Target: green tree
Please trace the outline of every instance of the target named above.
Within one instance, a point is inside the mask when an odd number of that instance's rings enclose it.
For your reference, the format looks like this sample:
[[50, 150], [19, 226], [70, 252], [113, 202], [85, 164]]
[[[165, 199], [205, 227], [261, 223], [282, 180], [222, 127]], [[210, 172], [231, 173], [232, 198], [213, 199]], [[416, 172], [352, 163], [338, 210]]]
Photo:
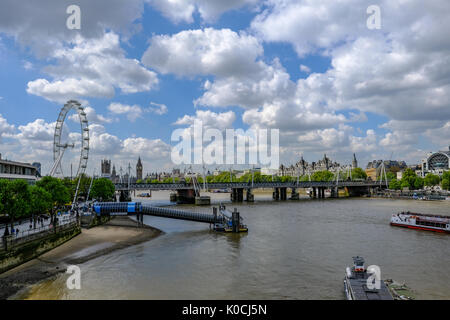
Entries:
[[5, 203], [7, 195], [7, 188], [9, 181], [5, 179], [0, 179], [0, 215], [6, 214], [5, 213]]
[[422, 189], [424, 185], [424, 179], [420, 177], [417, 176], [414, 181], [414, 188], [415, 190], [420, 189]]
[[355, 168], [351, 170], [352, 175], [352, 179], [362, 179], [366, 180], [367, 179], [367, 175], [365, 171], [360, 168]]
[[440, 179], [438, 175], [433, 175], [435, 174], [428, 173], [424, 179], [424, 184], [427, 186], [434, 186], [439, 185], [440, 181]]
[[114, 195], [115, 191], [115, 189], [114, 185], [109, 179], [105, 178], [102, 178], [94, 180], [91, 191], [92, 197], [101, 201], [108, 201], [112, 199]]
[[331, 172], [327, 170], [322, 170], [324, 171], [318, 171], [314, 172], [311, 176], [311, 180], [314, 181], [322, 181], [320, 182], [332, 181], [334, 176]]
[[450, 179], [443, 179], [442, 182], [442, 189], [445, 190], [450, 190]]
[[412, 169], [408, 168], [404, 171], [401, 181], [401, 184], [402, 188], [408, 188], [411, 190], [415, 189], [415, 185], [417, 176], [415, 172]]
[[30, 188], [31, 202], [31, 213], [36, 215], [50, 212], [52, 208], [52, 201], [50, 193], [41, 187], [35, 186], [31, 186]]
[[62, 180], [50, 176], [46, 176], [39, 180], [36, 184], [37, 186], [42, 188], [50, 194], [52, 203], [51, 214], [54, 216], [58, 209], [62, 208], [71, 201], [70, 192], [68, 188], [63, 184]]
[[1, 188], [3, 189], [2, 194], [3, 210], [10, 218], [12, 228], [15, 219], [21, 218], [29, 216], [31, 208], [30, 200], [31, 198], [28, 183], [24, 180], [15, 180], [2, 183]]
[[389, 185], [389, 189], [396, 190], [400, 190], [401, 188], [401, 182], [396, 179], [392, 179], [391, 181], [390, 179]]
[[442, 189], [446, 190], [450, 190], [450, 171], [445, 171], [442, 176]]

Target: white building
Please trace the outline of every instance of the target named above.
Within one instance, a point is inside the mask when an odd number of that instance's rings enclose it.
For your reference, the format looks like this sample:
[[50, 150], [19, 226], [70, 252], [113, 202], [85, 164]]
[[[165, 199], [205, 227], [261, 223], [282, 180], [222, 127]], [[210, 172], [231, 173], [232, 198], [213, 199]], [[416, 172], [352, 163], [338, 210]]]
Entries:
[[423, 178], [426, 174], [431, 173], [437, 175], [442, 176], [443, 172], [450, 170], [450, 146], [448, 151], [440, 151], [433, 153], [428, 154], [426, 159], [422, 160], [422, 169], [421, 174]]

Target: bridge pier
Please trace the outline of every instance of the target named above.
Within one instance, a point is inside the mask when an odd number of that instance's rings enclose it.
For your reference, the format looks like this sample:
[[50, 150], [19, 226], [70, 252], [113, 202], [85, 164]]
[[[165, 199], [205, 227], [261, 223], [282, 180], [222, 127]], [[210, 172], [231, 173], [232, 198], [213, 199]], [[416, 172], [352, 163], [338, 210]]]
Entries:
[[232, 232], [235, 233], [239, 233], [240, 231], [240, 215], [236, 208], [234, 208], [234, 210], [232, 213]]
[[210, 197], [208, 196], [198, 196], [196, 197], [195, 198], [195, 204], [198, 205], [210, 205]]
[[287, 200], [287, 188], [285, 187], [281, 188], [280, 189], [280, 200]]
[[131, 201], [130, 192], [127, 190], [122, 190], [121, 192], [120, 190], [119, 202], [129, 202]]
[[339, 198], [339, 189], [338, 187], [335, 187], [331, 188], [331, 198]]
[[251, 189], [247, 189], [246, 196], [246, 201], [249, 202], [254, 202], [254, 194], [253, 194]]
[[296, 188], [291, 188], [291, 195], [290, 200], [299, 200], [300, 196], [299, 198], [299, 193], [298, 193]]
[[280, 192], [279, 188], [274, 188], [273, 197], [273, 199], [277, 201], [280, 200]]
[[318, 188], [313, 187], [312, 190], [313, 191], [312, 194], [312, 198], [315, 198], [313, 199], [317, 198], [317, 190], [316, 189]]
[[243, 188], [232, 188], [231, 197], [231, 201], [234, 202], [243, 202]]
[[195, 202], [195, 190], [193, 189], [181, 189], [177, 190], [177, 203], [182, 204], [194, 204]]

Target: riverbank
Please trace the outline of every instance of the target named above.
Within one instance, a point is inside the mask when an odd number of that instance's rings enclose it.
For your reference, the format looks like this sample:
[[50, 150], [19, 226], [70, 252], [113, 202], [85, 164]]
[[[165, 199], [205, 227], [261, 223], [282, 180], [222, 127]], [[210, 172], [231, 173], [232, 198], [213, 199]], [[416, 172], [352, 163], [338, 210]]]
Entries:
[[83, 229], [81, 234], [60, 246], [44, 254], [39, 257], [6, 272], [0, 275], [0, 299], [13, 299], [19, 296], [23, 296], [25, 291], [32, 285], [55, 276], [66, 271], [68, 265], [74, 265], [79, 264], [108, 253], [153, 239], [163, 232], [150, 226], [138, 227], [136, 222], [127, 216], [121, 217], [118, 216], [105, 224], [91, 229]]

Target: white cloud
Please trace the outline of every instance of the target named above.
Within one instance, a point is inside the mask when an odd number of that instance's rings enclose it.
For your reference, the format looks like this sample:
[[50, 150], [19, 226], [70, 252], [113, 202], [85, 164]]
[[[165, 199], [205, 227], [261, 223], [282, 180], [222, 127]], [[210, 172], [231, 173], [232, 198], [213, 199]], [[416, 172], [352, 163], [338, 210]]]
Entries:
[[[102, 115], [96, 113], [95, 109], [89, 106], [88, 106], [84, 108], [84, 111], [88, 120], [88, 123], [91, 124], [95, 123], [100, 124], [107, 123], [111, 123], [115, 120], [114, 119], [106, 117]], [[78, 113], [77, 115], [76, 113], [69, 116], [68, 119], [78, 123], [80, 121], [79, 118]]]
[[14, 132], [15, 128], [15, 126], [11, 124], [9, 124], [5, 118], [0, 114], [0, 138], [5, 134], [10, 134]]
[[166, 17], [175, 23], [185, 22], [190, 23], [194, 22], [193, 14], [198, 12], [203, 20], [207, 22], [212, 22], [218, 18], [222, 14], [227, 11], [240, 8], [247, 5], [252, 5], [257, 3], [257, 0], [229, 0], [225, 1], [221, 0], [169, 0], [171, 1], [163, 0], [146, 0], [149, 4], [162, 13]]
[[114, 103], [116, 102], [112, 103], [108, 106], [108, 110], [114, 114], [126, 114], [127, 117], [129, 121], [134, 122], [143, 115], [143, 111], [141, 107], [138, 105], [126, 105], [119, 103]]
[[73, 98], [86, 97], [113, 97], [115, 93], [115, 88], [119, 88], [122, 93], [134, 93], [152, 90], [159, 83], [155, 73], [143, 67], [137, 60], [126, 58], [124, 50], [120, 46], [120, 41], [118, 35], [111, 32], [106, 34], [100, 39], [87, 40], [78, 36], [73, 41], [73, 47], [65, 47], [54, 51], [52, 57], [57, 60], [57, 64], [45, 67], [44, 72], [50, 75], [54, 80], [50, 82], [46, 79], [37, 79], [28, 83], [27, 93], [38, 95], [52, 101], [63, 102]]
[[146, 110], [149, 112], [156, 113], [154, 114], [161, 115], [166, 114], [168, 111], [168, 109], [166, 105], [162, 104], [154, 103], [155, 102], [150, 102], [150, 106], [151, 105], [155, 107], [150, 107]]
[[237, 33], [228, 29], [217, 30], [210, 28], [202, 30], [187, 30], [171, 36], [157, 36], [153, 37], [148, 48], [144, 54], [142, 60], [145, 65], [153, 68], [162, 73], [172, 73], [179, 76], [211, 75], [217, 79], [212, 82], [207, 80], [204, 85], [206, 91], [203, 96], [195, 100], [195, 104], [199, 105], [220, 107], [237, 105], [247, 109], [261, 106], [264, 102], [287, 94], [295, 88], [294, 84], [290, 81], [289, 76], [276, 58], [269, 66], [260, 59], [263, 54], [263, 47], [256, 38], [245, 33]]
[[187, 125], [192, 126], [196, 120], [200, 120], [205, 128], [216, 128], [221, 130], [233, 127], [233, 123], [236, 117], [234, 112], [230, 111], [221, 113], [216, 113], [209, 110], [197, 110], [195, 116], [185, 115], [181, 118], [177, 119], [177, 121], [173, 124], [178, 125]]
[[24, 61], [23, 64], [23, 66], [25, 70], [29, 70], [33, 69], [33, 65], [32, 63], [28, 61]]
[[263, 52], [263, 48], [256, 38], [244, 33], [239, 34], [229, 29], [224, 29], [218, 30], [210, 28], [200, 30], [185, 30], [171, 36], [163, 35], [153, 36], [150, 42], [150, 45], [143, 55], [142, 60], [143, 64], [152, 68], [164, 74], [171, 73], [181, 76], [206, 75], [212, 75], [224, 77], [229, 76], [243, 75], [257, 71], [261, 68], [255, 61]]
[[[106, 30], [128, 34], [133, 33], [139, 26], [134, 24], [141, 16], [144, 9], [143, 0], [98, 0], [94, 2], [90, 0], [79, 0], [75, 2], [71, 0], [42, 0], [38, 1], [28, 0], [17, 1], [13, 0], [2, 0], [0, 4], [0, 32], [12, 37], [21, 45], [31, 47], [34, 54], [40, 57], [52, 56], [53, 51], [62, 47], [64, 43], [69, 43], [79, 36], [88, 39], [101, 39]], [[69, 30], [66, 26], [66, 21], [69, 16], [66, 12], [67, 6], [77, 4], [81, 10], [81, 30]]]
[[301, 69], [299, 70], [305, 73], [311, 73], [311, 70], [308, 66], [301, 64], [299, 68]]
[[[116, 163], [125, 165], [130, 159], [130, 155], [141, 155], [144, 161], [148, 161], [146, 167], [155, 169], [170, 162], [170, 146], [159, 139], [149, 139], [140, 137], [128, 138], [122, 140], [116, 136], [108, 133], [103, 125], [94, 123], [89, 124], [90, 134], [90, 148], [88, 169], [88, 173], [91, 174], [94, 168], [98, 168], [101, 159], [106, 158], [113, 159]], [[53, 142], [55, 123], [48, 123], [41, 119], [19, 126], [17, 133], [14, 126], [7, 124], [7, 120], [0, 116], [0, 132], [5, 132], [4, 137], [8, 142], [3, 149], [8, 155], [12, 155], [13, 160], [31, 162], [38, 161], [42, 163], [44, 175], [48, 172], [53, 162]], [[70, 166], [71, 162], [75, 167], [79, 161], [80, 133], [75, 131], [71, 132], [70, 128], [64, 127], [62, 141], [75, 142], [75, 148], [66, 150], [63, 160], [63, 172], [67, 175], [70, 171]]]

